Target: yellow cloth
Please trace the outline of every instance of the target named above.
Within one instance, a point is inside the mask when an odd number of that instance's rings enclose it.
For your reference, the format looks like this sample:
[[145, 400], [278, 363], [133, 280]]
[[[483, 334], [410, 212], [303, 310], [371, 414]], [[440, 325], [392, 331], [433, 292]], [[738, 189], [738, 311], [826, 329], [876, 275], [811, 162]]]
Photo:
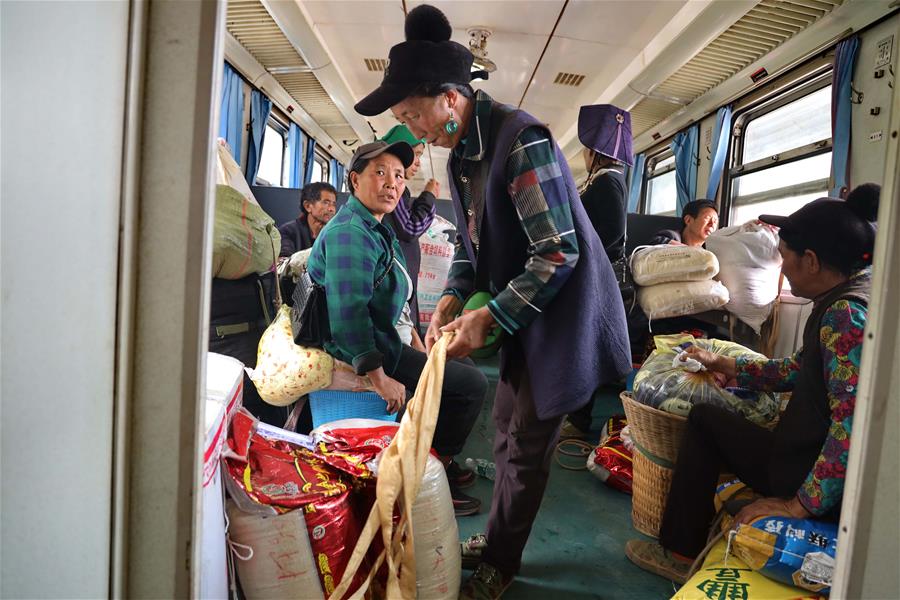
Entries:
[[[337, 600], [344, 596], [376, 534], [381, 531], [384, 548], [370, 571], [366, 580], [352, 596], [351, 600], [362, 598], [382, 563], [386, 561], [388, 566], [387, 598], [415, 600], [416, 596], [416, 570], [412, 515], [412, 511], [423, 476], [435, 429], [440, 405], [447, 346], [453, 335], [443, 335], [431, 351], [413, 397], [409, 402], [397, 432], [391, 443], [380, 455], [376, 488], [376, 500], [340, 583], [328, 600]], [[394, 506], [399, 502], [401, 516], [397, 527], [393, 526]]]

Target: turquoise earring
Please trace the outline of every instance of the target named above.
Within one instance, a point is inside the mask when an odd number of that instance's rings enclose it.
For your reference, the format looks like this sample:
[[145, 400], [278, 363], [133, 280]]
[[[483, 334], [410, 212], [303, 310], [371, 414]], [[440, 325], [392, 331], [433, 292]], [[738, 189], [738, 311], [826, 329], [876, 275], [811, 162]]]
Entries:
[[459, 129], [459, 125], [457, 121], [456, 121], [451, 112], [451, 114], [447, 122], [445, 123], [444, 128], [445, 132], [449, 135], [455, 134]]

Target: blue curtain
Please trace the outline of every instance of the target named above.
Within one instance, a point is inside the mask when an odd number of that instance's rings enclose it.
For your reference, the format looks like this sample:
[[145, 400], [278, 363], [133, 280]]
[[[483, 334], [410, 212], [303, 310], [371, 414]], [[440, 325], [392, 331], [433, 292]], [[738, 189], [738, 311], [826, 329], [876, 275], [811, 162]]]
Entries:
[[224, 71], [222, 85], [222, 95], [220, 105], [220, 118], [219, 137], [224, 138], [229, 145], [236, 161], [239, 165], [241, 161], [240, 155], [241, 151], [243, 111], [244, 102], [243, 95], [243, 82], [240, 76], [228, 63], [224, 63]]
[[845, 197], [850, 185], [849, 174], [849, 166], [851, 135], [851, 86], [855, 63], [859, 47], [859, 36], [854, 36], [839, 43], [836, 49], [832, 74], [832, 91], [831, 114], [833, 147], [832, 158], [832, 187], [830, 197]]
[[310, 136], [307, 139], [305, 156], [304, 169], [303, 185], [310, 183], [312, 178], [312, 174], [315, 155], [315, 148], [316, 144], [315, 139]]
[[[263, 93], [254, 89], [251, 93], [251, 109], [250, 130], [251, 142], [248, 153], [248, 161], [246, 171], [246, 180], [254, 186], [259, 167], [263, 145], [263, 141], [272, 103]], [[268, 182], [277, 186], [281, 186], [281, 181]]]
[[301, 128], [292, 122], [289, 129], [288, 138], [289, 182], [289, 187], [294, 188], [301, 188], [303, 185], [304, 173], [303, 150], [304, 150], [305, 135]]
[[642, 153], [634, 157], [634, 165], [631, 169], [631, 182], [630, 180], [627, 208], [627, 213], [637, 213], [639, 208], [641, 193], [641, 189], [645, 164], [646, 155]]
[[330, 164], [331, 183], [339, 193], [342, 189], [344, 174], [344, 166], [336, 159], [331, 159]]
[[709, 181], [705, 198], [715, 200], [718, 189], [724, 170], [729, 138], [730, 138], [732, 117], [732, 104], [719, 109], [717, 113], [715, 128], [713, 133], [712, 148], [712, 159], [710, 168]]
[[694, 125], [676, 135], [671, 145], [672, 150], [674, 154], [676, 167], [677, 213], [680, 217], [683, 208], [687, 203], [695, 199], [698, 167], [698, 153], [699, 123]]

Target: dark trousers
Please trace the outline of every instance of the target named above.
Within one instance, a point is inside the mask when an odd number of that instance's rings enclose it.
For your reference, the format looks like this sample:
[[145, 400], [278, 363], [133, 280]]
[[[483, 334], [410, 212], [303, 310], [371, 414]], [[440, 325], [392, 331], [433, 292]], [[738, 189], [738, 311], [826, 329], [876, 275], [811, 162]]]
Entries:
[[[800, 488], [812, 465], [788, 465], [781, 461], [772, 461], [773, 433], [719, 407], [708, 405], [693, 406], [689, 416], [686, 434], [681, 446], [661, 527], [659, 541], [663, 547], [688, 557], [696, 557], [704, 548], [714, 516], [714, 498], [720, 472], [732, 473], [756, 492], [765, 496], [789, 498]], [[781, 485], [773, 485], [772, 481], [783, 481]], [[786, 468], [793, 472], [785, 474]]]
[[494, 403], [493, 416], [497, 430], [494, 443], [494, 456], [496, 472], [491, 509], [486, 531], [487, 546], [483, 554], [483, 560], [500, 570], [505, 575], [512, 575], [519, 571], [522, 554], [541, 503], [548, 480], [552, 458], [563, 416], [541, 421], [536, 416], [530, 379], [525, 367], [525, 360], [521, 359], [511, 363], [505, 378], [499, 382]]
[[592, 397], [585, 406], [568, 414], [568, 420], [576, 427], [581, 430], [586, 432], [590, 430], [592, 423], [592, 414], [594, 406], [594, 398]]
[[[487, 388], [487, 379], [469, 358], [461, 360], [448, 360], [445, 367], [440, 408], [432, 446], [438, 454], [445, 457], [454, 456], [461, 452], [481, 410]], [[403, 344], [397, 367], [389, 376], [401, 383], [411, 392], [415, 390], [427, 360], [427, 355]]]

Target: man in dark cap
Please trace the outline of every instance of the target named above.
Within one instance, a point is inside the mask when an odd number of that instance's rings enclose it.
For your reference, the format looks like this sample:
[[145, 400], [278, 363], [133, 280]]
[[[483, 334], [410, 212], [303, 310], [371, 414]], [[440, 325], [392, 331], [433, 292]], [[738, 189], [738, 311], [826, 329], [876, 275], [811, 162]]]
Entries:
[[[499, 599], [520, 568], [522, 554], [546, 486], [554, 448], [564, 415], [584, 405], [600, 385], [622, 378], [631, 368], [624, 310], [612, 267], [581, 203], [568, 166], [546, 125], [526, 112], [496, 102], [481, 90], [476, 94], [470, 86], [473, 57], [466, 47], [450, 40], [452, 29], [444, 14], [432, 6], [421, 5], [410, 11], [405, 28], [407, 41], [392, 47], [382, 84], [355, 106], [364, 115], [377, 115], [388, 109], [420, 139], [452, 150], [447, 174], [459, 226], [455, 255], [445, 293], [435, 310], [425, 341], [429, 348], [442, 333], [455, 333], [447, 354], [462, 357], [483, 346], [489, 333], [500, 328], [506, 333], [500, 351], [500, 379], [494, 404], [496, 480], [483, 550], [473, 576], [463, 585], [459, 598]], [[477, 290], [495, 295], [488, 305], [458, 317], [466, 298]]]
[[802, 349], [787, 359], [727, 358], [692, 347], [687, 350], [688, 356], [745, 388], [793, 393], [787, 407], [772, 432], [716, 406], [698, 405], [692, 408], [678, 458], [657, 543], [632, 539], [625, 547], [627, 557], [642, 568], [682, 584], [689, 576], [690, 565], [704, 547], [714, 514], [713, 499], [722, 465], [764, 498], [747, 505], [735, 517], [735, 527], [744, 526], [763, 516], [836, 520], [840, 510], [856, 397], [871, 281], [870, 268], [876, 232], [877, 198], [861, 194], [846, 201], [823, 198], [810, 203], [789, 216], [761, 215], [761, 221], [780, 227], [779, 250], [783, 259], [782, 271], [790, 283], [793, 294], [813, 300], [813, 309], [805, 325]]
[[706, 199], [700, 199], [687, 203], [682, 210], [682, 219], [683, 225], [680, 230], [671, 230], [665, 229], [657, 232], [649, 243], [653, 245], [670, 244], [685, 245], [699, 247], [703, 246], [710, 235], [718, 229], [718, 211], [714, 201]]

